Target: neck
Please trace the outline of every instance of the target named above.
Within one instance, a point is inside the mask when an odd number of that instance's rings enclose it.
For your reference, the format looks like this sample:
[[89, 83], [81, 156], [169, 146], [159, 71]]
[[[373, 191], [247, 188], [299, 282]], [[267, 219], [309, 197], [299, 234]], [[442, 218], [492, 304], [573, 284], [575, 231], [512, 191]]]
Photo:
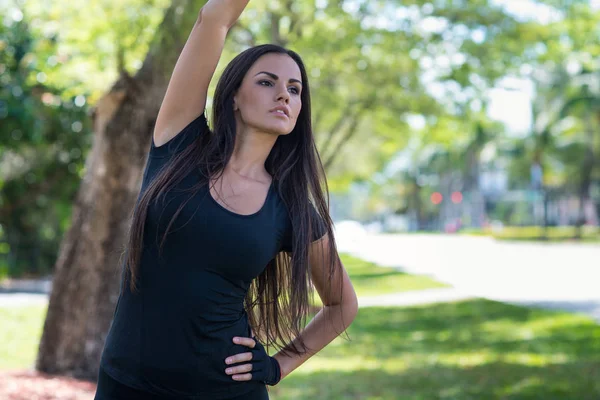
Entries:
[[254, 130], [249, 127], [244, 129], [239, 129], [237, 134], [233, 152], [230, 160], [227, 166], [238, 174], [247, 178], [259, 181], [264, 181], [270, 179], [270, 175], [265, 168], [265, 163], [277, 139], [276, 135], [266, 133]]

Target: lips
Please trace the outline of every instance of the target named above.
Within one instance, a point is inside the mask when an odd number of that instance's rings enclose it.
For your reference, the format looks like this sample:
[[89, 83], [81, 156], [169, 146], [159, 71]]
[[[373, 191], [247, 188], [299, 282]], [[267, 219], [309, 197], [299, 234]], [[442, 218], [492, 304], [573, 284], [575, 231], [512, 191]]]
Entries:
[[274, 113], [279, 114], [283, 113], [285, 116], [289, 117], [289, 111], [287, 107], [283, 106], [279, 106], [270, 110], [270, 112]]

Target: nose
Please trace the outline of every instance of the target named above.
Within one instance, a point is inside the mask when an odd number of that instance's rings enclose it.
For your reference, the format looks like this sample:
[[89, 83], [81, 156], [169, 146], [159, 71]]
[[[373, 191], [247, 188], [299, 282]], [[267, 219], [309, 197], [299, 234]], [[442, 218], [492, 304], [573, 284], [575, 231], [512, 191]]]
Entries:
[[286, 103], [288, 103], [290, 98], [290, 95], [287, 89], [287, 87], [284, 87], [283, 89], [279, 91], [277, 96], [276, 99], [277, 102], [282, 101], [283, 101]]

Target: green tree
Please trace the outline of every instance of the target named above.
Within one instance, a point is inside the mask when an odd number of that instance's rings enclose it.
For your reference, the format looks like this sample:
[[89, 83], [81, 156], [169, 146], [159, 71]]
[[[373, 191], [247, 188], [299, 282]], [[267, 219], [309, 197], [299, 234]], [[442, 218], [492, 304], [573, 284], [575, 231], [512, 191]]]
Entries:
[[34, 53], [35, 48], [45, 47], [51, 50], [57, 46], [53, 37], [33, 37], [27, 16], [18, 9], [14, 9], [0, 29], [0, 80], [2, 84], [0, 92], [0, 241], [5, 243], [0, 248], [0, 276], [5, 274], [16, 275], [31, 272], [38, 274], [50, 272], [48, 266], [52, 264], [69, 216], [72, 202], [79, 184], [85, 154], [89, 147], [89, 127], [86, 107], [79, 97], [59, 98], [63, 88], [47, 85], [45, 70], [49, 68], [44, 52]]
[[[525, 48], [530, 44], [524, 37], [535, 35], [535, 24], [521, 23], [493, 4], [482, 0], [460, 4], [448, 2], [434, 6], [427, 1], [385, 2], [314, 2], [305, 1], [276, 3], [258, 0], [234, 29], [222, 65], [235, 53], [246, 46], [266, 41], [289, 45], [303, 55], [310, 70], [315, 96], [314, 122], [319, 144], [332, 180], [339, 179], [343, 186], [353, 179], [367, 179], [392, 155], [406, 144], [410, 132], [405, 118], [413, 113], [434, 117], [449, 107], [452, 119], [459, 120], [466, 101], [476, 97], [480, 89], [516, 67]], [[69, 83], [72, 92], [90, 87], [89, 102], [94, 105], [93, 144], [88, 156], [81, 186], [74, 202], [71, 226], [62, 243], [55, 269], [54, 286], [40, 346], [37, 368], [46, 372], [69, 374], [93, 379], [97, 374], [98, 361], [118, 296], [118, 265], [130, 212], [136, 199], [153, 126], [170, 74], [203, 1], [177, 0], [166, 3], [131, 0], [117, 3], [94, 1], [85, 4], [95, 12], [84, 12], [81, 5], [61, 1], [49, 2], [29, 1], [26, 7], [38, 8], [39, 25], [49, 29], [60, 20], [61, 46], [56, 57], [62, 62], [61, 71], [47, 76], [49, 81]], [[464, 89], [478, 86], [467, 100], [453, 99], [450, 92], [442, 101], [429, 91], [430, 87]]]

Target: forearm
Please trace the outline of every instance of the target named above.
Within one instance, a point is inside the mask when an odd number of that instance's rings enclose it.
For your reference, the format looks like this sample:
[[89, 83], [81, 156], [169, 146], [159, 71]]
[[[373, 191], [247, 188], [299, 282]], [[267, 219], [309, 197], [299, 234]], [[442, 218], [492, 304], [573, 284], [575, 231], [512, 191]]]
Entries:
[[237, 20], [249, 2], [249, 0], [210, 0], [201, 8], [198, 18], [198, 22], [204, 21], [222, 26], [226, 29], [229, 29]]
[[[357, 313], [358, 308], [356, 302], [350, 302], [342, 305], [324, 306], [306, 326], [300, 335], [309, 350], [309, 351], [301, 355], [297, 355], [293, 353], [285, 355], [280, 352], [274, 355], [280, 365], [281, 371], [281, 379], [288, 375], [315, 354], [331, 342], [352, 323]], [[295, 345], [299, 342], [297, 337], [294, 341]]]

